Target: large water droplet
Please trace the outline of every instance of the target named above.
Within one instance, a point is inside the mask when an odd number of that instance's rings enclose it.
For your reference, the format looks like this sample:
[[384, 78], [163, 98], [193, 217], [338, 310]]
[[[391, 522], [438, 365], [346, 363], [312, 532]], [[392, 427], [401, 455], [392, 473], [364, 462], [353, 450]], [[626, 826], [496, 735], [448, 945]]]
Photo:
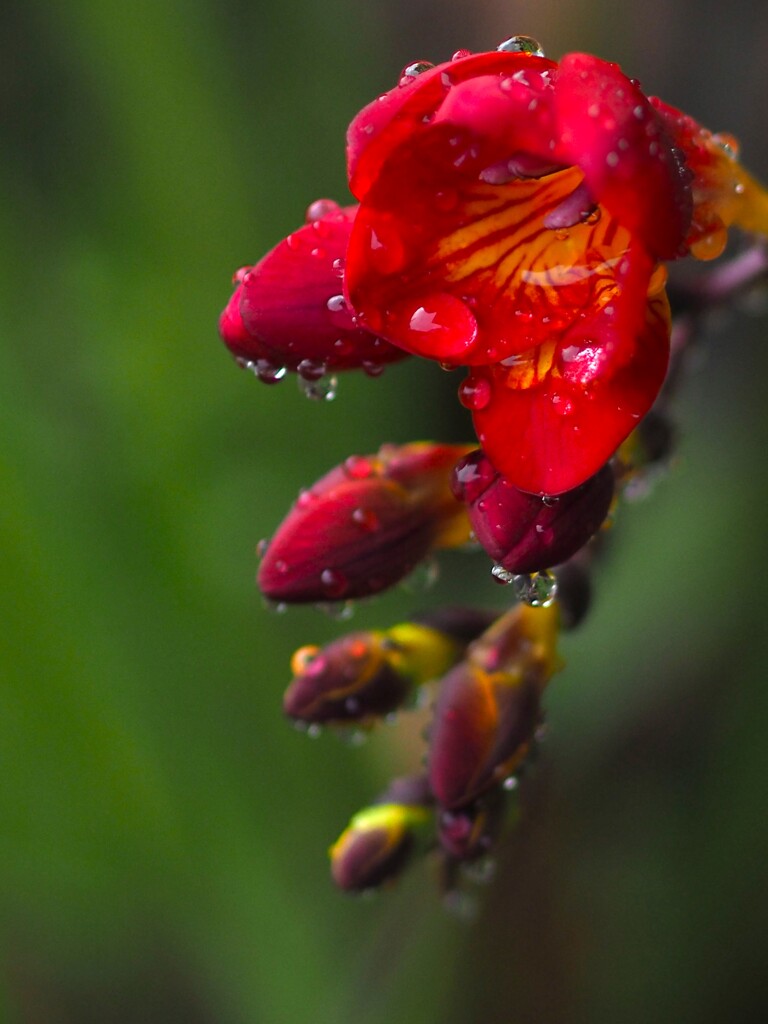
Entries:
[[309, 381], [318, 381], [326, 372], [326, 365], [323, 361], [308, 359], [304, 359], [297, 365], [297, 372], [302, 379]]
[[546, 54], [538, 41], [532, 37], [524, 35], [516, 35], [502, 42], [497, 48], [497, 50], [503, 52], [522, 53], [542, 57]]
[[557, 590], [557, 583], [555, 577], [548, 571], [529, 574], [518, 574], [514, 576], [513, 581], [516, 596], [520, 602], [533, 607], [548, 607], [555, 601]]
[[355, 608], [354, 602], [350, 600], [345, 601], [339, 601], [317, 602], [314, 607], [321, 611], [330, 618], [336, 621], [346, 621], [352, 618]]
[[458, 391], [459, 400], [466, 408], [474, 411], [486, 408], [491, 400], [492, 392], [492, 386], [487, 378], [470, 375], [460, 385]]
[[447, 293], [439, 292], [414, 300], [408, 300], [393, 307], [387, 314], [387, 329], [402, 347], [418, 355], [446, 362], [461, 362], [477, 341], [478, 325], [473, 312], [465, 302]]

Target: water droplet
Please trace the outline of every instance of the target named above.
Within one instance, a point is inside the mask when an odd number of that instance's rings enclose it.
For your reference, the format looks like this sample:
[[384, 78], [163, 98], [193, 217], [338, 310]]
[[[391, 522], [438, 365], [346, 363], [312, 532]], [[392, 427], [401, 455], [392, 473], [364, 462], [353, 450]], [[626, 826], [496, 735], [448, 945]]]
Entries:
[[351, 455], [343, 462], [343, 469], [345, 473], [350, 479], [359, 480], [366, 479], [374, 475], [376, 471], [376, 467], [367, 457], [358, 455]]
[[347, 304], [343, 294], [337, 294], [332, 296], [328, 299], [326, 304], [327, 308], [330, 312], [335, 313], [346, 311], [347, 307]]
[[297, 369], [298, 374], [304, 379], [308, 381], [318, 381], [326, 372], [326, 366], [324, 362], [316, 360], [304, 359], [298, 364]]
[[379, 225], [368, 228], [368, 257], [376, 271], [386, 275], [396, 273], [402, 269], [406, 259], [406, 252], [399, 233], [393, 228]]
[[342, 257], [339, 257], [334, 260], [332, 264], [332, 268], [336, 275], [340, 278], [342, 278], [344, 273], [346, 260]]
[[505, 778], [502, 784], [502, 788], [506, 791], [510, 792], [516, 790], [519, 786], [519, 781], [516, 775], [512, 775]]
[[691, 244], [690, 249], [691, 255], [700, 260], [711, 260], [721, 255], [726, 246], [728, 234], [726, 229], [722, 222], [717, 222]]
[[416, 78], [428, 71], [432, 70], [436, 66], [432, 63], [427, 61], [417, 61], [407, 66], [402, 70], [399, 85], [402, 86], [410, 84]]
[[305, 508], [312, 504], [316, 500], [316, 496], [311, 489], [302, 489], [299, 493], [296, 502], [296, 506], [299, 508]]
[[263, 604], [265, 609], [275, 614], [283, 614], [287, 611], [288, 607], [287, 602], [277, 602], [265, 597], [263, 600]]
[[539, 42], [532, 37], [524, 35], [516, 35], [502, 42], [497, 48], [497, 50], [503, 52], [522, 53], [541, 57], [545, 56], [544, 51]]
[[294, 676], [304, 675], [312, 663], [316, 662], [320, 649], [317, 645], [305, 645], [296, 650], [292, 656], [290, 665], [291, 671]]
[[488, 378], [471, 375], [460, 384], [458, 391], [459, 400], [464, 407], [471, 410], [480, 410], [486, 408], [490, 402], [492, 394], [492, 387]]
[[[368, 739], [368, 734], [364, 729], [358, 728], [352, 728], [336, 727], [334, 732], [338, 739], [347, 745], [353, 747], [359, 747], [365, 744]], [[350, 702], [346, 701], [345, 706]]]
[[370, 509], [360, 507], [353, 510], [351, 517], [354, 523], [364, 531], [370, 533], [377, 531], [380, 527], [380, 522], [378, 517], [374, 511]]
[[315, 401], [330, 401], [334, 400], [337, 394], [338, 386], [338, 381], [336, 376], [332, 375], [321, 375], [320, 377], [310, 378], [303, 376], [299, 376], [298, 380], [300, 391], [308, 398]]
[[265, 359], [259, 359], [249, 367], [256, 375], [262, 383], [269, 385], [273, 385], [284, 379], [287, 369], [283, 366], [276, 365]]
[[574, 403], [568, 398], [556, 393], [551, 396], [551, 402], [556, 413], [562, 416], [568, 416], [574, 412]]
[[321, 725], [318, 723], [310, 723], [306, 729], [306, 733], [309, 738], [316, 739], [321, 735], [323, 730]]
[[267, 551], [269, 546], [269, 538], [261, 538], [258, 542], [256, 546], [256, 555], [259, 560], [263, 559], [263, 558]]
[[529, 574], [516, 574], [513, 580], [516, 596], [519, 601], [532, 607], [549, 607], [556, 599], [557, 585], [555, 577], [548, 571]]
[[352, 618], [355, 606], [353, 601], [348, 600], [346, 601], [337, 601], [319, 602], [315, 604], [317, 610], [321, 611], [335, 621], [346, 621]]
[[349, 588], [349, 581], [346, 575], [337, 569], [327, 568], [320, 573], [320, 581], [326, 594], [330, 598], [341, 598]]
[[315, 201], [308, 206], [305, 213], [305, 221], [309, 224], [319, 220], [324, 217], [332, 213], [340, 210], [339, 204], [332, 199], [322, 198]]
[[445, 361], [455, 360], [460, 361], [476, 343], [478, 331], [477, 321], [472, 311], [462, 300], [444, 292], [439, 292], [414, 300], [407, 300], [393, 307], [387, 314], [388, 329], [403, 348], [418, 355]]
[[472, 51], [465, 49], [459, 49], [452, 54], [451, 60], [454, 61], [462, 59], [472, 55]]
[[508, 585], [514, 582], [516, 578], [515, 574], [507, 570], [501, 564], [494, 564], [491, 570], [491, 574], [497, 582], [503, 585]]
[[361, 364], [361, 368], [366, 375], [373, 378], [380, 377], [384, 372], [386, 365], [369, 360], [363, 360]]
[[612, 151], [607, 154], [605, 160], [608, 167], [614, 168], [618, 166], [619, 162], [619, 155], [614, 151]]

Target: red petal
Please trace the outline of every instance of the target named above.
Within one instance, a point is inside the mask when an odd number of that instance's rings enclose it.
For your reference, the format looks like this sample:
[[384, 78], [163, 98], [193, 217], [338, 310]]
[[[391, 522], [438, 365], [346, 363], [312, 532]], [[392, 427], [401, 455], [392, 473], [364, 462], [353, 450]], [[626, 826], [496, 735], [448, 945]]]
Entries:
[[[515, 487], [534, 493], [556, 495], [578, 486], [599, 470], [650, 408], [665, 378], [669, 353], [669, 308], [664, 292], [649, 302], [644, 329], [634, 337], [631, 358], [614, 370], [605, 349], [594, 348], [598, 373], [586, 382], [577, 375], [575, 380], [551, 372], [531, 388], [509, 387], [509, 371], [500, 365], [473, 372], [487, 378], [489, 398], [485, 406], [472, 414], [480, 442], [492, 463]], [[567, 335], [560, 347], [560, 358], [569, 341]]]
[[472, 55], [452, 62], [441, 64], [391, 90], [363, 109], [351, 123], [347, 137], [348, 168], [351, 191], [361, 200], [377, 178], [383, 162], [404, 142], [409, 142], [438, 108], [454, 85], [480, 75], [511, 75], [524, 69], [545, 70], [557, 67], [552, 61], [530, 55], [494, 51]]
[[320, 374], [325, 371], [360, 367], [367, 363], [376, 366], [403, 358], [403, 352], [359, 326], [343, 295], [343, 265], [357, 207], [342, 209], [335, 207], [311, 223], [305, 225], [282, 241], [244, 276], [222, 317], [220, 329], [227, 345], [236, 356], [249, 360], [270, 360], [274, 365], [296, 370], [303, 363]]
[[657, 258], [671, 258], [679, 254], [690, 223], [692, 206], [689, 176], [660, 119], [638, 86], [615, 66], [590, 55], [575, 53], [562, 58], [555, 86], [555, 102], [563, 149], [569, 153], [571, 162], [582, 169], [592, 195], [614, 215], [620, 223], [634, 233]]

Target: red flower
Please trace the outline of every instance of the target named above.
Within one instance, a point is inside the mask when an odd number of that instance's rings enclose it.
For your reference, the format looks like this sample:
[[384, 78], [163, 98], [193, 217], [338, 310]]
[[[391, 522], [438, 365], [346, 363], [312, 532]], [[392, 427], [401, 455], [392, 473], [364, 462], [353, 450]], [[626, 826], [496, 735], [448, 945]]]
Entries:
[[736, 221], [750, 227], [767, 224], [765, 201], [722, 144], [689, 119], [647, 97], [617, 66], [584, 54], [570, 54], [556, 65], [519, 39], [504, 44], [499, 52], [467, 55], [437, 67], [407, 69], [400, 85], [363, 110], [349, 127], [348, 144], [350, 184], [360, 203], [347, 251], [346, 294], [364, 325], [409, 352], [473, 369], [460, 394], [472, 412], [481, 445], [498, 470], [522, 491], [557, 494], [579, 485], [601, 467], [652, 405], [666, 374], [669, 345], [669, 310], [659, 261], [687, 253], [713, 255], [727, 224]]
[[515, 488], [535, 494], [557, 495], [581, 485], [604, 465], [651, 407], [665, 378], [669, 354], [670, 317], [662, 261], [689, 254], [705, 260], [721, 253], [731, 223], [768, 234], [768, 198], [738, 164], [734, 139], [711, 134], [685, 115], [645, 93], [615, 65], [578, 52], [554, 63], [528, 37], [513, 37], [492, 53], [459, 52], [454, 60], [436, 67], [421, 63], [406, 68], [398, 86], [369, 105], [353, 120], [348, 133], [349, 180], [359, 208], [320, 200], [307, 210], [307, 222], [253, 267], [238, 272], [236, 290], [219, 323], [222, 337], [238, 359], [271, 383], [290, 368], [311, 381], [328, 371], [361, 367], [375, 374], [387, 363], [410, 353], [471, 370], [460, 389], [461, 402], [471, 410], [480, 445], [495, 467]]

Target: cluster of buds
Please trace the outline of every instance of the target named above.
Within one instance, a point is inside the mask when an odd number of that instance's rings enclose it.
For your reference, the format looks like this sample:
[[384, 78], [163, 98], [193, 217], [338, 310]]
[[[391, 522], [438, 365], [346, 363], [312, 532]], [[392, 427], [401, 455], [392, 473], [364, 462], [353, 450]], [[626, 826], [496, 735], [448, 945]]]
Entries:
[[475, 863], [491, 849], [503, 824], [505, 799], [535, 747], [545, 686], [558, 667], [557, 632], [581, 624], [590, 604], [593, 563], [618, 502], [644, 494], [675, 448], [670, 408], [684, 355], [706, 311], [767, 277], [768, 257], [761, 241], [687, 288], [667, 289], [667, 264], [683, 257], [711, 261], [724, 251], [730, 226], [768, 237], [768, 193], [741, 167], [734, 138], [710, 131], [642, 89], [615, 65], [582, 53], [551, 61], [531, 37], [513, 36], [494, 51], [474, 54], [462, 49], [444, 64], [414, 63], [405, 68], [397, 85], [354, 117], [347, 136], [349, 184], [357, 205], [318, 200], [307, 209], [306, 222], [256, 264], [236, 272], [234, 292], [219, 321], [221, 337], [239, 364], [270, 385], [294, 371], [309, 398], [335, 397], [338, 373], [358, 369], [375, 378], [390, 364], [413, 355], [467, 371], [457, 397], [470, 414], [478, 441], [461, 445], [417, 442], [350, 457], [301, 493], [269, 543], [260, 544], [259, 588], [272, 604], [342, 604], [372, 596], [396, 584], [441, 551], [470, 547], [490, 558], [492, 575], [514, 595], [511, 606], [488, 612], [452, 607], [413, 617], [387, 630], [349, 633], [322, 649], [304, 646], [296, 652], [284, 712], [303, 728], [369, 729], [399, 709], [428, 706], [423, 762], [353, 818], [331, 850], [333, 878], [345, 890], [369, 889], [394, 877], [417, 850], [437, 852], [449, 887], [461, 865]]

